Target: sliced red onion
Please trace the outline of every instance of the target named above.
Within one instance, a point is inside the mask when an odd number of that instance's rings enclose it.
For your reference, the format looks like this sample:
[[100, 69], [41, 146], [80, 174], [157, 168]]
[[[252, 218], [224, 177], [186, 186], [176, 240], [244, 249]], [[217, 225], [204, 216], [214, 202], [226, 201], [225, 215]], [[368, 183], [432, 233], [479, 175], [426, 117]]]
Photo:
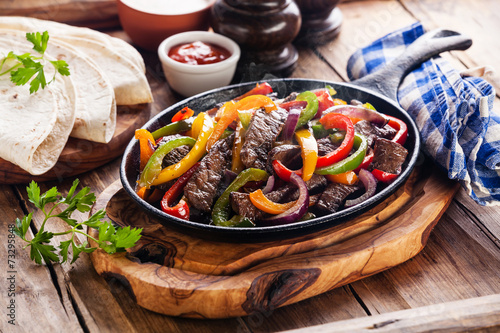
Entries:
[[365, 169], [361, 169], [359, 172], [359, 178], [363, 184], [366, 190], [364, 194], [363, 194], [357, 198], [349, 200], [346, 200], [345, 204], [345, 208], [354, 206], [366, 200], [375, 194], [377, 185], [377, 181], [374, 175], [369, 171]]
[[380, 113], [376, 111], [369, 109], [359, 105], [336, 105], [338, 106], [333, 106], [324, 111], [323, 110], [323, 115], [333, 112], [342, 114], [350, 117], [363, 119], [369, 121], [378, 127], [383, 127], [388, 123], [389, 119], [384, 116]]
[[309, 203], [309, 195], [306, 184], [302, 178], [293, 172], [289, 180], [293, 183], [298, 187], [299, 191], [299, 197], [291, 208], [284, 212], [278, 215], [263, 220], [263, 223], [267, 225], [278, 225], [289, 224], [297, 221], [304, 216], [308, 209]]
[[263, 193], [266, 194], [270, 192], [274, 189], [275, 182], [275, 178], [274, 175], [271, 175], [268, 179], [266, 185], [262, 190]]
[[288, 142], [292, 140], [301, 112], [301, 109], [296, 108], [292, 108], [289, 112], [282, 131], [282, 137], [283, 141]]

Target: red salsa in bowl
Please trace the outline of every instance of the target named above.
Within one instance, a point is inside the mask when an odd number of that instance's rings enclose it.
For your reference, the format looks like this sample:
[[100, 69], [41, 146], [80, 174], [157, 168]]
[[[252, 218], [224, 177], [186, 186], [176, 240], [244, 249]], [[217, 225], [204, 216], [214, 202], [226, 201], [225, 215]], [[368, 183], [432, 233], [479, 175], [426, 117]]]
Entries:
[[174, 60], [183, 63], [193, 65], [200, 65], [211, 64], [223, 61], [231, 56], [230, 51], [220, 46], [210, 43], [195, 41], [195, 42], [177, 45], [171, 48], [168, 53], [168, 56]]

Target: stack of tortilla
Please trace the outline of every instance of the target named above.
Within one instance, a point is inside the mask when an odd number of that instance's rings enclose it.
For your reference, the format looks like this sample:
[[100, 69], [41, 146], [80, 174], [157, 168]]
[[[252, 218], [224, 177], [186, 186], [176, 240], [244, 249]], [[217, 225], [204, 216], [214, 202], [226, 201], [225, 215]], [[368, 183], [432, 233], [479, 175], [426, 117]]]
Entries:
[[[65, 60], [69, 65], [71, 76], [56, 75], [56, 80], [34, 94], [29, 94], [29, 86], [16, 86], [10, 80], [10, 75], [0, 76], [0, 139], [0, 157], [19, 166], [33, 175], [43, 174], [54, 166], [67, 141], [69, 136], [107, 144], [112, 139], [116, 125], [116, 105], [131, 105], [152, 102], [152, 94], [146, 78], [144, 61], [136, 49], [124, 41], [90, 29], [71, 26], [60, 23], [24, 17], [0, 17], [0, 62], [11, 51], [17, 54], [29, 53], [36, 54], [26, 36], [27, 32], [48, 32], [50, 36], [45, 56], [49, 60]], [[53, 77], [54, 69], [49, 64], [44, 67], [47, 82]], [[2, 67], [2, 72], [14, 64], [8, 62]]]

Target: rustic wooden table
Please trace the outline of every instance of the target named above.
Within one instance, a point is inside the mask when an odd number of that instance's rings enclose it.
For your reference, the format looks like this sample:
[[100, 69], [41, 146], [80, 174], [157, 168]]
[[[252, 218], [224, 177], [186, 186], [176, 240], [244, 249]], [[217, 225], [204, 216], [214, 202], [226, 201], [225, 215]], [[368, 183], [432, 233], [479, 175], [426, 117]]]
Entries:
[[[158, 314], [139, 307], [123, 285], [113, 278], [106, 280], [96, 273], [88, 256], [84, 253], [75, 264], [37, 265], [30, 260], [20, 241], [16, 241], [15, 256], [8, 257], [8, 225], [32, 208], [26, 197], [25, 185], [0, 185], [0, 227], [1, 257], [0, 307], [2, 311], [0, 331], [5, 332], [241, 332], [260, 332], [315, 329], [323, 332], [351, 331], [467, 331], [498, 332], [500, 328], [500, 208], [481, 207], [473, 202], [463, 190], [459, 192], [432, 232], [425, 248], [412, 259], [396, 267], [309, 299], [271, 311], [238, 318], [210, 320], [176, 318]], [[464, 0], [447, 1], [415, 0], [395, 1], [347, 1], [338, 5], [345, 17], [341, 34], [328, 44], [314, 48], [299, 47], [300, 59], [292, 77], [347, 81], [345, 66], [349, 55], [359, 47], [393, 30], [421, 20], [428, 29], [439, 27], [453, 29], [472, 37], [475, 43], [468, 51], [443, 54], [458, 68], [469, 68], [487, 64], [500, 69], [500, 41], [496, 35], [500, 28], [500, 3], [494, 0], [475, 2]], [[152, 116], [179, 99], [165, 82], [155, 53], [144, 53], [149, 81], [155, 95]], [[98, 194], [117, 179], [120, 159], [79, 176], [80, 182]], [[42, 191], [56, 185], [63, 192], [70, 188], [73, 178], [42, 184]], [[41, 224], [40, 215], [34, 214], [36, 228]], [[496, 76], [496, 89], [500, 92], [500, 76]], [[15, 316], [15, 325], [8, 324], [12, 312]], [[111, 34], [126, 38], [122, 32], [114, 30]], [[496, 101], [495, 108], [500, 112], [500, 102]], [[14, 290], [15, 297], [8, 296]], [[13, 302], [16, 310], [11, 311]]]

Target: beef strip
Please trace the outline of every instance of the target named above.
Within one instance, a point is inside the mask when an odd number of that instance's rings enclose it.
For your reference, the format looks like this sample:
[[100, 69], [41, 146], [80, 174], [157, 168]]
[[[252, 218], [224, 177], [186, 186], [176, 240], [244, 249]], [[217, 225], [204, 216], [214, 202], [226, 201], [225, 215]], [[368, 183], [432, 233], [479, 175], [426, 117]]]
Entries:
[[242, 147], [240, 155], [242, 161], [246, 168], [256, 168], [265, 170], [269, 151], [272, 149], [273, 145], [283, 126], [286, 118], [286, 111], [280, 109], [267, 113], [264, 109], [259, 109], [254, 113], [245, 137], [245, 141]]
[[[183, 158], [188, 154], [191, 148], [187, 145], [183, 145], [183, 146], [178, 147], [169, 152], [164, 158], [162, 164], [162, 168], [178, 163]], [[172, 135], [164, 136], [158, 143], [158, 147], [168, 142], [178, 138], [183, 137], [179, 134], [176, 134]]]
[[316, 205], [317, 208], [322, 211], [332, 213], [336, 212], [343, 203], [348, 196], [358, 190], [360, 186], [352, 185], [346, 185], [339, 183], [330, 183], [325, 190], [321, 195]]
[[375, 142], [374, 151], [374, 156], [372, 164], [372, 168], [381, 170], [389, 173], [400, 174], [402, 165], [406, 159], [408, 152], [403, 146], [398, 143], [382, 138], [378, 138]]
[[327, 137], [323, 138], [317, 140], [318, 150], [318, 154], [319, 156], [323, 156], [328, 154], [331, 152], [335, 151], [339, 146], [339, 145], [333, 143], [328, 135]]
[[391, 139], [394, 137], [397, 132], [394, 128], [386, 124], [385, 126], [381, 128], [374, 125], [370, 122], [366, 120], [361, 120], [354, 125], [355, 131], [362, 134], [367, 138], [369, 147], [372, 147], [375, 141], [378, 137], [382, 138]]
[[234, 139], [234, 134], [222, 140], [217, 141], [212, 147], [208, 153], [201, 161], [200, 165], [184, 187], [184, 195], [192, 206], [198, 210], [206, 212], [210, 211], [214, 199], [217, 194], [217, 190], [221, 181], [225, 171], [230, 165], [232, 157], [232, 143]]
[[[238, 215], [244, 216], [254, 221], [257, 221], [266, 217], [268, 215], [254, 206], [250, 201], [249, 194], [238, 192], [231, 192], [230, 197], [231, 205], [233, 210]], [[267, 194], [266, 197], [273, 202], [283, 203], [297, 200], [299, 196], [299, 191], [297, 187], [288, 183], [280, 188]], [[327, 181], [325, 177], [320, 175], [314, 174], [312, 178], [308, 181], [306, 183], [309, 193], [313, 193], [321, 191], [327, 184]]]
[[273, 173], [272, 162], [275, 160], [279, 160], [285, 165], [293, 169], [300, 168], [301, 163], [302, 159], [301, 154], [301, 148], [299, 145], [286, 144], [278, 146], [272, 148], [268, 155], [267, 164], [267, 170], [269, 173]]

